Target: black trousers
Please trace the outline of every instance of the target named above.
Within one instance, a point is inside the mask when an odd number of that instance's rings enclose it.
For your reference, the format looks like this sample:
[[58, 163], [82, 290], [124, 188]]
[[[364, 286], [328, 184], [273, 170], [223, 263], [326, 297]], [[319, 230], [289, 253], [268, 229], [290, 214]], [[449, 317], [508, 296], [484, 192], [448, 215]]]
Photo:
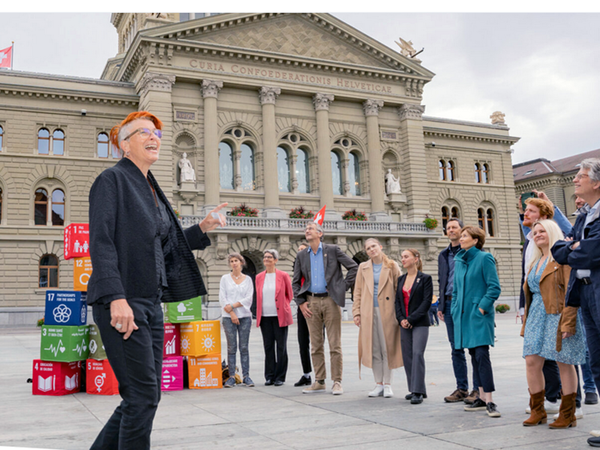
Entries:
[[470, 356], [471, 354], [473, 370], [474, 384], [483, 388], [484, 393], [494, 392], [495, 388], [493, 374], [488, 345], [484, 345], [468, 349]]
[[557, 363], [554, 361], [546, 359], [543, 366], [543, 373], [545, 381], [545, 396], [548, 401], [555, 402], [558, 400], [561, 390], [561, 384], [560, 375]]
[[261, 334], [262, 333], [265, 356], [265, 365], [264, 374], [266, 380], [285, 382], [288, 365], [287, 344], [288, 327], [280, 327], [278, 321], [278, 317], [262, 317], [260, 323]]
[[298, 327], [297, 331], [299, 350], [303, 372], [303, 373], [308, 374], [312, 372], [310, 349], [310, 339], [308, 327], [306, 319], [298, 307], [297, 316], [297, 323]]
[[119, 390], [122, 400], [92, 445], [91, 450], [109, 449], [130, 450], [150, 449], [150, 437], [153, 421], [161, 395], [161, 384], [164, 332], [163, 315], [160, 299], [137, 299], [127, 300], [134, 313], [135, 322], [139, 329], [133, 332], [127, 340], [123, 340], [123, 335], [110, 325], [111, 318], [109, 305], [93, 304], [93, 316], [100, 332], [109, 362], [119, 383]]

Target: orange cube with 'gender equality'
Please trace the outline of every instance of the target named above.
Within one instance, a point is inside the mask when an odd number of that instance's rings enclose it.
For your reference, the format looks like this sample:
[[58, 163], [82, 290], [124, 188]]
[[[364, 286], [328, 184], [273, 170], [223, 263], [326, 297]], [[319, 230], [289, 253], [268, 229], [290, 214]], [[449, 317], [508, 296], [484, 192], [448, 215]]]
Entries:
[[198, 322], [180, 323], [181, 356], [200, 356], [212, 353], [221, 353], [221, 342], [220, 321], [196, 321]]
[[189, 387], [191, 389], [222, 388], [222, 378], [221, 353], [215, 353], [197, 357], [188, 357], [188, 365]]

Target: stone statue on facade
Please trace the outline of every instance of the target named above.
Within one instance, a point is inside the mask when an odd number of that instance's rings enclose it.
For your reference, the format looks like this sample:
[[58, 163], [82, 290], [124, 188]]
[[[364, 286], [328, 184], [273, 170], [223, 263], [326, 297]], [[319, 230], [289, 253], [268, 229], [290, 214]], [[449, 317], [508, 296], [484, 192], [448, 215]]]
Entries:
[[184, 152], [178, 164], [180, 169], [180, 183], [191, 182], [196, 182], [196, 175], [191, 163], [187, 158], [187, 153]]
[[492, 119], [491, 123], [494, 125], [504, 125], [506, 124], [505, 119], [505, 114], [500, 111], [494, 111], [490, 117]]
[[400, 38], [399, 37], [400, 42], [395, 41], [397, 42], [395, 43], [400, 47], [402, 55], [408, 57], [413, 57], [417, 53], [413, 46], [413, 45], [412, 41], [405, 41], [404, 39]]
[[385, 175], [386, 185], [386, 193], [389, 194], [397, 194], [401, 193], [401, 189], [399, 181], [399, 179], [394, 176], [391, 171], [391, 169], [388, 169], [388, 173]]

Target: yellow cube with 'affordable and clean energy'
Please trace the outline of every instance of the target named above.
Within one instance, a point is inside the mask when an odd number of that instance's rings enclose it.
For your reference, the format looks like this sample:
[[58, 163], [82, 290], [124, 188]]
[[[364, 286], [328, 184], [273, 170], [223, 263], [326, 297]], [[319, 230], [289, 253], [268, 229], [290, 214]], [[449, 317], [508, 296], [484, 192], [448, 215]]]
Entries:
[[199, 321], [180, 324], [181, 356], [200, 356], [212, 353], [221, 353], [221, 340], [220, 323], [217, 319], [216, 321]]

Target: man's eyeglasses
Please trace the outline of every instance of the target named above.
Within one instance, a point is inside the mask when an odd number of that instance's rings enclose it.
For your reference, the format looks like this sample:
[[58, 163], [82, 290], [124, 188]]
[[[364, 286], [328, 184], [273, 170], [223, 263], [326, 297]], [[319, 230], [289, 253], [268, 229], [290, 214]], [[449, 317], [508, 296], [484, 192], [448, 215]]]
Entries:
[[147, 128], [138, 128], [122, 140], [126, 140], [128, 139], [137, 133], [139, 133], [142, 138], [142, 139], [146, 139], [152, 134], [153, 134], [159, 139], [163, 138], [162, 137], [162, 131], [158, 129], [151, 130]]
[[578, 173], [574, 178], [578, 180], [584, 179], [585, 178], [589, 178], [589, 175], [581, 173]]

